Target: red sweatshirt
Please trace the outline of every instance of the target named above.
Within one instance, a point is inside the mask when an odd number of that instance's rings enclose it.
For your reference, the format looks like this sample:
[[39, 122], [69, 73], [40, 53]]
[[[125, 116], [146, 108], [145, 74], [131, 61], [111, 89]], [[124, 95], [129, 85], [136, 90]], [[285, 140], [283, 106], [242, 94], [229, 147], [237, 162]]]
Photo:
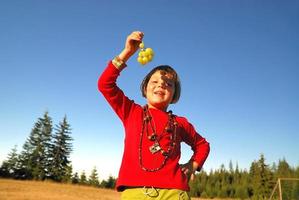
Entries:
[[[142, 169], [140, 165], [140, 156], [142, 157], [142, 163], [143, 167], [150, 169], [158, 168], [164, 160], [164, 156], [160, 153], [153, 154], [149, 151], [149, 147], [153, 145], [152, 141], [148, 140], [146, 134], [143, 135], [141, 151], [141, 155], [139, 155], [140, 147], [140, 141], [143, 118], [143, 107], [126, 97], [121, 89], [116, 84], [117, 77], [120, 75], [120, 71], [110, 61], [107, 67], [99, 78], [98, 87], [101, 92], [121, 120], [125, 130], [124, 151], [121, 165], [116, 185], [116, 189], [121, 192], [126, 187], [142, 187], [144, 186], [169, 189], [177, 189], [189, 191], [189, 187], [187, 177], [181, 170], [179, 163], [181, 152], [180, 142], [184, 142], [191, 146], [194, 153], [191, 159], [199, 163], [199, 169], [202, 167], [209, 153], [209, 143], [195, 131], [194, 127], [183, 117], [175, 116], [176, 121], [178, 122], [175, 148], [167, 160], [165, 166], [159, 170], [154, 172], [149, 172]], [[158, 134], [163, 132], [168, 119], [168, 114], [164, 111], [153, 109], [149, 109]], [[167, 147], [169, 145], [170, 139], [166, 137], [161, 139], [160, 143], [162, 147]]]

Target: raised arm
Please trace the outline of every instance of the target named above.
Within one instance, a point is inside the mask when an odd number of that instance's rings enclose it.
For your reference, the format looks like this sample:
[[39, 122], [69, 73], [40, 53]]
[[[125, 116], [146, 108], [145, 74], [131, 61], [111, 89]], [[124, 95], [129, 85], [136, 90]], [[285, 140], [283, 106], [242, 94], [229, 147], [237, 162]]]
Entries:
[[103, 94], [105, 98], [123, 122], [126, 118], [133, 104], [133, 101], [126, 97], [121, 89], [117, 86], [116, 81], [122, 69], [126, 66], [126, 62], [138, 49], [143, 37], [143, 33], [138, 31], [134, 31], [128, 36], [126, 40], [125, 46], [121, 53], [108, 63], [108, 65], [104, 71], [101, 75], [98, 81], [98, 87], [99, 91]]

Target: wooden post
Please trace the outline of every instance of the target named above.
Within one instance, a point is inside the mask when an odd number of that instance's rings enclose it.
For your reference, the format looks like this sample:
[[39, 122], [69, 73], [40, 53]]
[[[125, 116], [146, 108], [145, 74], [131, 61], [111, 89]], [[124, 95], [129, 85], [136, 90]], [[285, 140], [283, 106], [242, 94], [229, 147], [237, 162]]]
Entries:
[[272, 200], [272, 198], [278, 185], [278, 181], [277, 180], [275, 187], [273, 189], [270, 197], [269, 200]]
[[281, 181], [279, 177], [278, 181], [279, 189], [279, 199], [282, 200], [282, 194], [281, 185]]

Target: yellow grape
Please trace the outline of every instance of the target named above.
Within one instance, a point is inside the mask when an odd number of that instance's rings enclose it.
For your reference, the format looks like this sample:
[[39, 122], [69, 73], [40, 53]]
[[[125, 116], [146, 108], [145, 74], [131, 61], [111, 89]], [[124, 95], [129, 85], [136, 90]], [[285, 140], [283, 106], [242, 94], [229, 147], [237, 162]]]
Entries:
[[147, 56], [151, 55], [150, 52], [146, 51], [142, 51], [145, 53], [142, 55]]
[[149, 61], [148, 57], [143, 57], [142, 60], [144, 63], [148, 63]]
[[144, 43], [142, 41], [139, 45], [139, 48], [143, 49], [144, 47]]
[[145, 51], [140, 51], [138, 55], [141, 57], [142, 57], [146, 56]]
[[142, 61], [142, 57], [138, 56], [137, 60], [140, 64]]
[[146, 63], [147, 62], [143, 61], [143, 58], [140, 63], [141, 65], [145, 65]]
[[143, 55], [141, 54], [143, 54], [141, 50], [138, 54], [138, 57], [143, 57]]
[[148, 55], [147, 57], [149, 62], [152, 61], [153, 57], [152, 55]]
[[141, 65], [145, 65], [147, 63], [147, 59], [144, 57], [142, 57], [138, 56], [137, 60]]
[[149, 55], [149, 54], [153, 54], [153, 52], [152, 48], [146, 48], [145, 52]]

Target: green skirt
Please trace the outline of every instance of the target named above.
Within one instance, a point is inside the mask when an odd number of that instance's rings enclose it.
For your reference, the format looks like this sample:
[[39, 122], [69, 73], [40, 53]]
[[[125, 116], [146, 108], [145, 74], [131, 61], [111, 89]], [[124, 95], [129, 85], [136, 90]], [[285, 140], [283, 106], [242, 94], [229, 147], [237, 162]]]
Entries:
[[160, 189], [152, 187], [139, 187], [137, 188], [129, 188], [124, 190], [121, 195], [121, 200], [191, 200], [187, 192], [182, 190], [174, 189]]

